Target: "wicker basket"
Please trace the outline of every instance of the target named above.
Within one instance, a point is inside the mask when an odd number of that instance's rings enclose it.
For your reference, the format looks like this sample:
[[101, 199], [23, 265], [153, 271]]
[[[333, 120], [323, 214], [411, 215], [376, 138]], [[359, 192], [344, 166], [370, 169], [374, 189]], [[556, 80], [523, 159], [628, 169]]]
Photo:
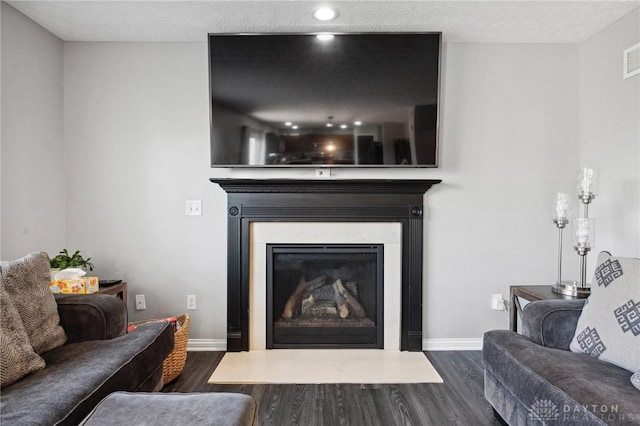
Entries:
[[[187, 347], [190, 319], [189, 314], [185, 314], [180, 316], [176, 316], [177, 321], [183, 325], [174, 334], [174, 348], [170, 354], [165, 359], [163, 363], [163, 382], [166, 384], [176, 379], [181, 373], [186, 362], [187, 354]], [[166, 321], [169, 319], [165, 318], [166, 319], [157, 319], [137, 321], [129, 323], [129, 328], [145, 323], [159, 321]]]
[[163, 381], [166, 384], [176, 379], [181, 373], [186, 362], [187, 354], [187, 346], [190, 321], [189, 314], [185, 314], [177, 317], [178, 322], [182, 323], [182, 327], [176, 331], [174, 337], [175, 343], [173, 351], [166, 358], [163, 363]]

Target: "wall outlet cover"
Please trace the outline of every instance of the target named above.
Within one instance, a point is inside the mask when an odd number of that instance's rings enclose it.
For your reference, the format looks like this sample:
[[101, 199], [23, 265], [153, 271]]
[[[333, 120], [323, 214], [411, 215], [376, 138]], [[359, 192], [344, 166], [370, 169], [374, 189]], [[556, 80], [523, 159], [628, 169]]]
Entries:
[[146, 309], [146, 303], [144, 294], [140, 294], [135, 296], [136, 306], [136, 310], [142, 310]]
[[187, 200], [186, 203], [186, 210], [185, 214], [188, 216], [201, 216], [202, 214], [202, 201], [200, 200]]

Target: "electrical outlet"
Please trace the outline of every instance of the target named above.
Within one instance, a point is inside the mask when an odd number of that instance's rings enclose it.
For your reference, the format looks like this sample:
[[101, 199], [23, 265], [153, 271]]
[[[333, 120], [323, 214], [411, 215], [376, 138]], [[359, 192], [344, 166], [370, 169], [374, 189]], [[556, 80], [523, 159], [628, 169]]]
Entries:
[[504, 300], [501, 294], [492, 294], [492, 304], [491, 306], [492, 310], [501, 311], [505, 311], [506, 309]]
[[135, 296], [136, 306], [136, 310], [144, 310], [146, 309], [146, 305], [145, 296], [144, 294], [140, 294]]
[[187, 295], [187, 309], [190, 310], [196, 310], [196, 295]]
[[186, 203], [186, 213], [184, 213], [188, 216], [201, 216], [202, 214], [202, 201], [200, 200], [187, 200]]

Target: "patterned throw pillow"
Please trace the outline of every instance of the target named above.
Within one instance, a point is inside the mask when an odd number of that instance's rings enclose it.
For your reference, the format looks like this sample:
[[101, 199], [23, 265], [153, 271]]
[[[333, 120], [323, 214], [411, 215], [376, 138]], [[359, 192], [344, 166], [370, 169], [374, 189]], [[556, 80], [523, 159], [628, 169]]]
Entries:
[[15, 261], [5, 262], [0, 262], [0, 274], [2, 285], [10, 296], [19, 314], [34, 351], [39, 354], [63, 345], [66, 341], [66, 335], [60, 324], [60, 320], [55, 299], [49, 288], [50, 280], [50, 270], [48, 253], [40, 252], [31, 254]]
[[630, 380], [631, 380], [632, 385], [637, 389], [640, 390], [640, 372], [636, 372], [636, 373], [632, 375]]
[[4, 285], [0, 285], [1, 289], [0, 302], [0, 387], [4, 387], [13, 383], [29, 373], [43, 369], [45, 366], [45, 362], [39, 355], [34, 352], [21, 319]]
[[599, 255], [590, 294], [579, 319], [574, 337], [570, 345], [570, 350], [574, 352], [584, 352], [594, 357], [632, 371], [640, 371], [640, 259], [628, 258], [615, 258], [605, 251]]

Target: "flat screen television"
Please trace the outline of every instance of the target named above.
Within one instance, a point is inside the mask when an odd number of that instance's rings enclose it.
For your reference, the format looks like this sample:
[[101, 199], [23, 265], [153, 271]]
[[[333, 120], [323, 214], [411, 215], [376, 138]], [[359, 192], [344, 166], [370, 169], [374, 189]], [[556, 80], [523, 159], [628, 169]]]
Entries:
[[329, 36], [317, 34], [209, 34], [208, 40], [211, 113], [211, 167], [438, 167], [438, 112], [441, 33], [346, 33]]

